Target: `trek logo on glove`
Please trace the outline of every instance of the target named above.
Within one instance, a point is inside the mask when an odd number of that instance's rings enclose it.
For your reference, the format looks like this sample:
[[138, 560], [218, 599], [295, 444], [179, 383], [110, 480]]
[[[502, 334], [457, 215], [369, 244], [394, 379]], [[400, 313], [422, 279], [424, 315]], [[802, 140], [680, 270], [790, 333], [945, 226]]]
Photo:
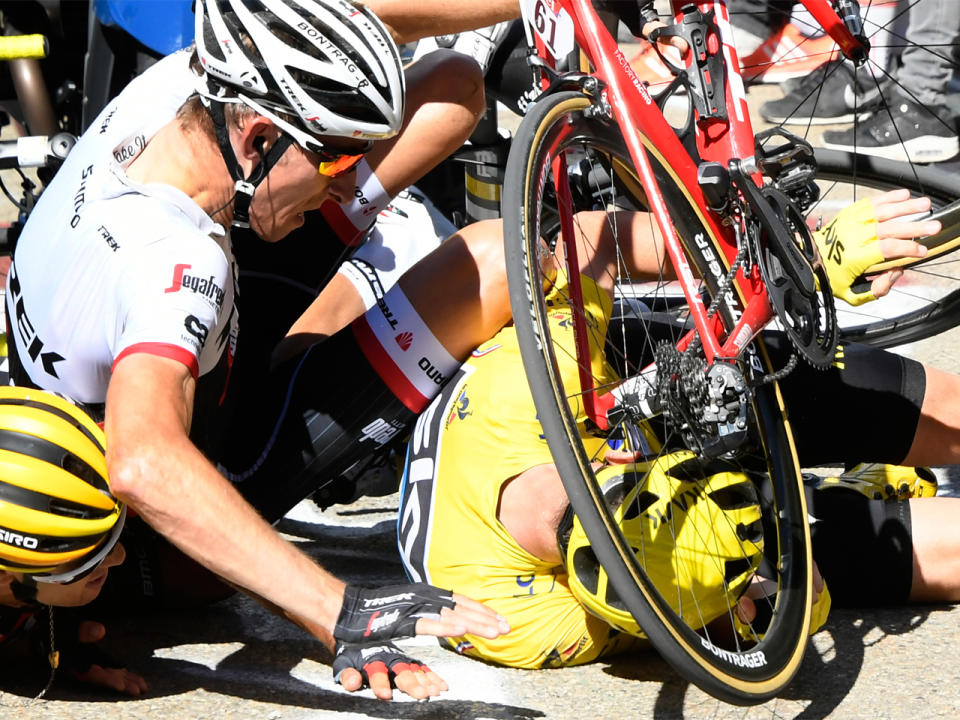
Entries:
[[380, 607], [400, 601], [409, 601], [414, 597], [414, 593], [404, 593], [387, 597], [365, 599], [363, 600], [364, 609], [368, 609], [376, 607]]

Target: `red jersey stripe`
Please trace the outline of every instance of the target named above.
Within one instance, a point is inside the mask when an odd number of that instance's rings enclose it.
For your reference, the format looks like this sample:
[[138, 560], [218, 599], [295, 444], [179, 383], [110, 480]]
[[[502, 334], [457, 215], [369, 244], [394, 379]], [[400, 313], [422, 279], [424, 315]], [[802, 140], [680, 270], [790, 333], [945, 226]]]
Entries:
[[153, 342], [143, 342], [134, 344], [124, 349], [114, 360], [111, 370], [115, 369], [118, 362], [123, 358], [133, 354], [144, 353], [162, 357], [166, 357], [180, 362], [188, 368], [195, 380], [199, 375], [198, 357], [185, 348], [173, 344]]

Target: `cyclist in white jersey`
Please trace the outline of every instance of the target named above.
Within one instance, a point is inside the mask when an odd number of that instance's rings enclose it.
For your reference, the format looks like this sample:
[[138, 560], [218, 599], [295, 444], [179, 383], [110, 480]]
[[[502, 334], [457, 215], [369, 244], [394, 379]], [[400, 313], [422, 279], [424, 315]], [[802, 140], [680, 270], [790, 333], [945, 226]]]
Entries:
[[[438, 677], [395, 655], [385, 643], [388, 637], [416, 632], [449, 633], [469, 628], [491, 636], [507, 630], [502, 620], [478, 604], [422, 584], [380, 590], [343, 585], [273, 532], [188, 440], [196, 381], [229, 361], [236, 325], [229, 227], [249, 225], [263, 239], [273, 243], [303, 223], [304, 214], [331, 198], [345, 200], [353, 191], [352, 169], [374, 141], [395, 135], [402, 123], [404, 86], [397, 50], [376, 17], [361, 8], [334, 0], [302, 1], [291, 24], [288, 3], [266, 0], [253, 13], [246, 3], [213, 0], [197, 3], [197, 52], [206, 74], [172, 121], [136, 124], [131, 115], [154, 106], [156, 87], [136, 83], [102, 114], [58, 176], [25, 228], [8, 278], [7, 315], [11, 331], [11, 372], [16, 382], [55, 390], [93, 410], [103, 405], [108, 445], [108, 465], [113, 491], [176, 546], [231, 583], [274, 606], [331, 646], [338, 639], [336, 670], [353, 671], [344, 687], [356, 688], [363, 656], [351, 643], [374, 643], [368, 650], [385, 651], [399, 688], [420, 698], [444, 688]], [[376, 694], [389, 698], [384, 665]], [[179, 55], [164, 70], [182, 72]], [[176, 103], [175, 90], [159, 102]], [[340, 84], [339, 92], [327, 93], [331, 82]]]

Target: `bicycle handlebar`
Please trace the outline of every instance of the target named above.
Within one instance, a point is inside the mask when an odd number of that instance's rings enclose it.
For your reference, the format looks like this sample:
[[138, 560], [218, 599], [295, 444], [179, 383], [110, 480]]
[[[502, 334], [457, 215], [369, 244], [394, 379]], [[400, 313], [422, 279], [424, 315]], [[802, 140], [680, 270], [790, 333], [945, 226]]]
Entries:
[[76, 137], [68, 133], [62, 132], [51, 137], [43, 136], [28, 136], [10, 140], [0, 141], [0, 169], [48, 167], [58, 167], [66, 157], [76, 142]]
[[45, 59], [49, 53], [49, 42], [43, 34], [31, 34], [29, 35], [22, 35], [0, 36], [0, 60], [31, 59]]

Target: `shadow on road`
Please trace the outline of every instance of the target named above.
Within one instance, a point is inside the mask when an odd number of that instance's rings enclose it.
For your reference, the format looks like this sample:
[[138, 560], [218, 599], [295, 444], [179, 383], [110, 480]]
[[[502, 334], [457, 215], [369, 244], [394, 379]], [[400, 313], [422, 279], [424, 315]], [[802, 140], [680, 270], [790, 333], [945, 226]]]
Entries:
[[[834, 610], [825, 628], [811, 642], [796, 678], [778, 697], [768, 702], [772, 717], [811, 720], [827, 717], [840, 705], [854, 687], [862, 671], [866, 649], [889, 636], [905, 634], [919, 627], [933, 612], [941, 609], [948, 610], [949, 606], [914, 606], [894, 609]], [[689, 710], [688, 690], [690, 686], [660, 657], [652, 652], [617, 659], [604, 669], [607, 674], [623, 679], [661, 683], [653, 714], [654, 720], [676, 720], [685, 716], [685, 708]], [[795, 714], [784, 715], [785, 705], [776, 703], [784, 700], [808, 703]], [[716, 717], [725, 716], [720, 708], [734, 708], [717, 700], [709, 700], [717, 706]], [[697, 700], [693, 714], [701, 718], [704, 709], [702, 700]]]
[[[436, 699], [427, 703], [383, 703], [369, 697], [350, 695], [300, 679], [298, 669], [306, 667], [309, 674], [332, 686], [330, 670], [331, 656], [323, 647], [247, 599], [239, 597], [201, 610], [152, 612], [148, 617], [132, 616], [111, 622], [112, 641], [105, 643], [110, 652], [147, 677], [150, 687], [147, 699], [183, 695], [201, 689], [209, 693], [315, 711], [327, 711], [374, 718], [459, 718], [482, 717], [497, 720], [523, 720], [544, 717], [540, 710], [498, 703]], [[104, 696], [72, 683], [57, 683], [47, 699], [77, 702], [102, 701]], [[35, 668], [30, 682], [27, 672], [14, 674], [5, 672], [5, 692], [25, 698], [33, 697], [39, 690]], [[134, 699], [115, 696], [117, 703]]]

